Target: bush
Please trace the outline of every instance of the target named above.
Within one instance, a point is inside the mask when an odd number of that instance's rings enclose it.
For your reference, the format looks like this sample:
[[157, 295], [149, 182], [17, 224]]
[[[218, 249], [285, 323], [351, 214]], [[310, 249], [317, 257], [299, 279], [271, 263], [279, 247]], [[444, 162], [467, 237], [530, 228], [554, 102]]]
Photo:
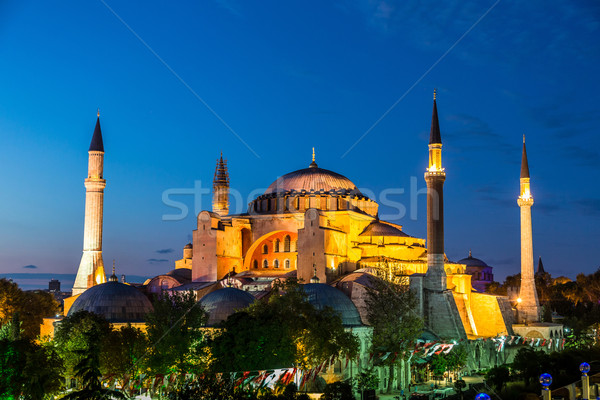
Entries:
[[352, 390], [352, 386], [350, 382], [346, 381], [338, 381], [326, 385], [323, 394], [322, 399], [327, 400], [355, 400]]

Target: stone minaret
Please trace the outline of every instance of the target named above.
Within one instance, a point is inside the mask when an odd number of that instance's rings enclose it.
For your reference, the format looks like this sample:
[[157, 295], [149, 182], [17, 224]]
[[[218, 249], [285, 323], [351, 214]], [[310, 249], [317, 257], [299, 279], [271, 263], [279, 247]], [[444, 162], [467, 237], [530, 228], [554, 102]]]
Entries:
[[222, 216], [226, 216], [229, 211], [229, 204], [228, 200], [229, 196], [229, 179], [227, 165], [227, 160], [223, 160], [222, 152], [220, 158], [217, 162], [213, 183], [213, 196], [212, 211]]
[[540, 309], [535, 285], [532, 243], [532, 234], [531, 207], [534, 201], [530, 191], [530, 178], [524, 136], [523, 139], [523, 145], [522, 160], [520, 180], [520, 195], [517, 201], [520, 208], [521, 248], [521, 285], [519, 295], [521, 301], [518, 307], [518, 323], [539, 322], [540, 318]]
[[104, 189], [107, 183], [103, 177], [103, 166], [104, 150], [98, 111], [98, 117], [89, 150], [88, 167], [88, 176], [85, 181], [86, 193], [84, 235], [83, 254], [73, 288], [73, 296], [82, 293], [89, 287], [106, 282], [106, 278], [102, 256], [103, 203]]
[[442, 145], [437, 111], [436, 98], [436, 93], [434, 89], [433, 110], [429, 144], [429, 166], [425, 174], [425, 178], [427, 186], [427, 254], [428, 268], [424, 282], [425, 288], [435, 291], [443, 291], [447, 289], [446, 282], [446, 276], [444, 268], [444, 234], [443, 211], [443, 186], [446, 175], [442, 163], [441, 151]]

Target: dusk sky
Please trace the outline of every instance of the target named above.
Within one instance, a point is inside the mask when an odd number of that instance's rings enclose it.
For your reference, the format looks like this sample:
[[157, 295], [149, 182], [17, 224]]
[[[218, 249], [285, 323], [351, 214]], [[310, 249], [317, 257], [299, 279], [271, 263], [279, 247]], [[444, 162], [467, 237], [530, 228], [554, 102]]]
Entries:
[[[232, 191], [240, 194], [229, 209], [240, 213], [280, 175], [309, 166], [313, 146], [319, 166], [345, 175], [379, 204], [381, 218], [401, 225], [407, 234], [426, 238], [426, 199], [423, 194], [433, 91], [436, 87], [445, 167], [445, 239], [447, 256], [456, 262], [470, 252], [493, 266], [497, 281], [520, 271], [519, 209], [518, 204], [522, 135], [526, 135], [534, 205], [532, 209], [534, 260], [542, 256], [546, 270], [554, 276], [594, 272], [600, 265], [600, 108], [600, 3], [593, 1], [390, 1], [178, 1], [119, 2], [111, 0], [77, 2], [51, 1], [36, 2], [0, 0], [0, 274], [29, 272], [75, 274], [81, 257], [88, 149], [99, 107], [105, 148], [104, 261], [108, 271], [114, 258], [119, 274], [151, 276], [171, 270], [196, 226], [195, 213], [210, 208], [211, 194], [192, 195], [210, 187], [219, 152], [228, 160]], [[174, 220], [180, 211], [162, 201], [165, 196], [188, 206], [187, 217]]]

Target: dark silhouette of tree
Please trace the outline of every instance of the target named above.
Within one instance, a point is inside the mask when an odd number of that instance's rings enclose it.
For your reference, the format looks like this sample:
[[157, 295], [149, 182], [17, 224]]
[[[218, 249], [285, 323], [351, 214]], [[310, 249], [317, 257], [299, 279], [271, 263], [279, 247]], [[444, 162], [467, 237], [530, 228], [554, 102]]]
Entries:
[[391, 393], [394, 376], [394, 368], [403, 358], [407, 358], [415, 340], [423, 330], [423, 321], [416, 313], [416, 299], [407, 285], [401, 285], [375, 278], [370, 279], [371, 287], [367, 289], [367, 296], [365, 301], [367, 306], [369, 323], [373, 328], [371, 351], [375, 354], [391, 354], [385, 358], [376, 358], [374, 362], [389, 367], [389, 383], [387, 391]]
[[206, 314], [204, 310], [197, 302], [193, 291], [176, 293], [154, 298], [153, 302], [154, 310], [147, 315], [146, 321], [148, 340], [151, 346], [144, 362], [153, 374], [184, 373], [192, 373], [201, 374], [205, 369], [207, 364], [206, 345], [206, 338], [202, 328], [206, 320]]

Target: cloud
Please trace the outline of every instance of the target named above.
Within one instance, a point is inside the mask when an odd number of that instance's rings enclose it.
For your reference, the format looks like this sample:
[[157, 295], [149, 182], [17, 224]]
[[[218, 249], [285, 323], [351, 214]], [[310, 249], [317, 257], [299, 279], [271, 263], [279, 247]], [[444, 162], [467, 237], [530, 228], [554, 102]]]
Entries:
[[161, 254], [169, 254], [174, 252], [174, 249], [170, 248], [166, 248], [168, 249], [162, 249], [156, 250], [156, 253]]
[[575, 202], [576, 205], [581, 213], [586, 216], [600, 216], [600, 199], [595, 199], [589, 198], [591, 199], [582, 199]]
[[167, 259], [163, 259], [151, 258], [146, 260], [151, 263], [162, 263], [169, 262], [169, 260]]
[[34, 265], [26, 265], [21, 268], [28, 269], [38, 269], [38, 266]]
[[600, 166], [600, 153], [597, 151], [582, 147], [578, 146], [564, 146], [563, 148], [565, 156], [575, 161], [576, 165], [589, 166]]
[[508, 155], [513, 159], [514, 154], [519, 154], [519, 146], [507, 143], [503, 137], [492, 129], [488, 123], [477, 117], [466, 114], [459, 113], [447, 115], [445, 119], [455, 127], [454, 130], [443, 134], [445, 138], [450, 138], [455, 142], [464, 142], [456, 146], [456, 150], [460, 152], [466, 151], [471, 152], [476, 150], [485, 149], [486, 151], [493, 150]]

